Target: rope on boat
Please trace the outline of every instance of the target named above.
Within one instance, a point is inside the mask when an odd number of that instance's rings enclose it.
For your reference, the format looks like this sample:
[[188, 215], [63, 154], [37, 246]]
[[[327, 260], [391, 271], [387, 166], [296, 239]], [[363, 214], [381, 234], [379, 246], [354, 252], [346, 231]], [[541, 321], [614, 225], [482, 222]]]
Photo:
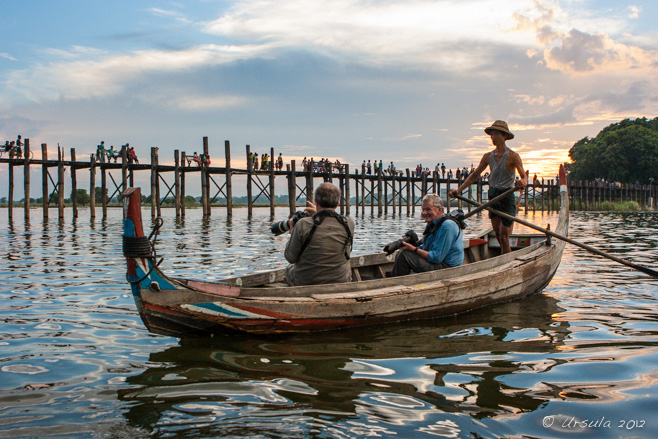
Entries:
[[123, 236], [123, 253], [125, 257], [137, 259], [146, 259], [151, 261], [150, 268], [148, 272], [141, 279], [134, 281], [130, 280], [126, 274], [126, 277], [129, 283], [134, 284], [138, 284], [149, 277], [154, 267], [160, 263], [156, 263], [157, 255], [155, 247], [159, 230], [163, 224], [162, 218], [158, 217], [156, 220], [155, 225], [151, 233], [148, 237], [143, 236], [139, 237], [133, 236], [131, 237]]

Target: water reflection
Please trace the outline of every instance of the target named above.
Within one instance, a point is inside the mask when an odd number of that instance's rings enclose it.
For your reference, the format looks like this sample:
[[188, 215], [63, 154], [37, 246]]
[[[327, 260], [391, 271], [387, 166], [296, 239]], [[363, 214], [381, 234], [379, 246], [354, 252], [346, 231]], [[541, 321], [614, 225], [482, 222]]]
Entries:
[[[174, 411], [183, 419], [191, 415], [180, 408], [192, 402], [203, 400], [202, 406], [214, 414], [204, 422], [195, 417], [195, 431], [202, 423], [211, 428], [237, 415], [245, 416], [243, 405], [248, 401], [250, 416], [264, 416], [272, 410], [309, 418], [321, 424], [329, 418], [334, 422], [347, 422], [355, 416], [367, 414], [364, 425], [369, 428], [379, 420], [408, 428], [417, 424], [427, 427], [428, 419], [443, 413], [461, 413], [478, 418], [493, 418], [513, 412], [526, 412], [538, 409], [547, 400], [523, 388], [514, 389], [502, 383], [501, 377], [518, 373], [536, 373], [553, 366], [550, 361], [531, 366], [525, 361], [518, 361], [518, 357], [559, 351], [569, 333], [569, 323], [555, 321], [552, 316], [563, 311], [555, 299], [544, 295], [536, 295], [529, 298], [470, 313], [457, 319], [442, 319], [319, 334], [301, 334], [283, 337], [260, 337], [237, 335], [200, 339], [181, 340], [180, 344], [150, 355], [149, 360], [154, 366], [125, 380], [132, 388], [119, 390], [119, 399], [133, 403], [125, 415], [131, 425], [148, 429], [169, 430], [166, 421]], [[283, 430], [285, 425], [271, 425], [276, 430]], [[474, 365], [473, 356], [481, 356]]]
[[[652, 420], [658, 401], [658, 306], [658, 280], [568, 245], [555, 279], [540, 295], [456, 317], [329, 333], [277, 337], [229, 336], [183, 342], [147, 333], [138, 317], [126, 280], [121, 244], [121, 209], [110, 209], [107, 221], [94, 220], [82, 209], [77, 220], [68, 217], [63, 227], [55, 216], [44, 223], [38, 215], [25, 222], [22, 209], [0, 228], [0, 254], [5, 255], [5, 270], [0, 273], [0, 437], [311, 437], [330, 438], [397, 437], [575, 437], [658, 437], [658, 424]], [[283, 250], [288, 236], [274, 237], [270, 232], [269, 208], [255, 210], [252, 218], [237, 208], [230, 222], [217, 209], [205, 223], [199, 210], [189, 210], [186, 219], [177, 221], [173, 210], [164, 210], [165, 222], [156, 248], [166, 271], [181, 277], [211, 279], [284, 266]], [[575, 212], [571, 218], [571, 237], [652, 267], [658, 263], [658, 215], [650, 213], [607, 214]], [[355, 255], [376, 251], [411, 228], [423, 230], [419, 215], [376, 216], [367, 211], [356, 220]], [[618, 419], [631, 416], [645, 423], [643, 430], [628, 430], [543, 426], [543, 419]], [[487, 214], [469, 219], [469, 234], [488, 227]], [[525, 218], [541, 225], [556, 224], [556, 216], [536, 213]], [[144, 211], [146, 234], [153, 228], [149, 208]], [[288, 208], [277, 209], [275, 221], [287, 217]]]

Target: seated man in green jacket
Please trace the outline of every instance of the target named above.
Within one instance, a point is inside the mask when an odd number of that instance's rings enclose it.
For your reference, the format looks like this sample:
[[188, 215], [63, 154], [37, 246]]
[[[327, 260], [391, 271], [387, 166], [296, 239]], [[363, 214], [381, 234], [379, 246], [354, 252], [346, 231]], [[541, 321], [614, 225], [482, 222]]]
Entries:
[[285, 277], [288, 284], [292, 286], [348, 282], [352, 279], [349, 259], [352, 247], [352, 242], [355, 224], [352, 219], [334, 212], [340, 203], [341, 191], [331, 183], [322, 183], [315, 191], [315, 204], [307, 202], [306, 212], [312, 216], [299, 219], [295, 224], [291, 224], [291, 236], [284, 253], [286, 260], [291, 263], [286, 269]]

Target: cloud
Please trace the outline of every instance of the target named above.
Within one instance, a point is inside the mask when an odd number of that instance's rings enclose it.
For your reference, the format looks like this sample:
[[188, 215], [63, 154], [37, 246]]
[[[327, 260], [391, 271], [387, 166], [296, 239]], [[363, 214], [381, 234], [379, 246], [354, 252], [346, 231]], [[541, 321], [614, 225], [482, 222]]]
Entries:
[[[654, 70], [658, 64], [658, 54], [650, 40], [644, 39], [643, 45], [649, 49], [644, 49], [635, 45], [625, 44], [612, 36], [617, 35], [628, 42], [636, 41], [640, 42], [643, 38], [630, 35], [627, 31], [629, 24], [626, 19], [637, 19], [641, 8], [629, 6], [631, 12], [628, 17], [609, 15], [603, 16], [572, 8], [568, 13], [556, 4], [537, 2], [532, 7], [520, 10], [513, 15], [515, 24], [514, 31], [535, 32], [537, 44], [543, 47], [543, 58], [539, 63], [550, 69], [569, 74], [616, 73], [624, 73], [639, 69]], [[525, 51], [529, 58], [542, 57], [534, 47]], [[605, 29], [605, 33], [601, 33], [599, 29]]]
[[[262, 42], [267, 41], [280, 43], [283, 47], [306, 49], [364, 64], [379, 65], [383, 64], [440, 68], [449, 71], [473, 70], [485, 65], [491, 57], [489, 47], [499, 43], [522, 44], [523, 36], [507, 33], [511, 11], [501, 7], [495, 0], [441, 1], [414, 0], [407, 2], [383, 1], [335, 0], [330, 6], [323, 0], [284, 0], [276, 2], [253, 0], [241, 3], [223, 16], [208, 23], [204, 30], [208, 33], [243, 41]], [[522, 5], [532, 3], [526, 0], [517, 2]], [[526, 43], [533, 41], [530, 35]]]
[[178, 22], [182, 24], [190, 24], [193, 22], [181, 13], [177, 11], [167, 10], [153, 7], [148, 10], [155, 16], [162, 17], [171, 18]]
[[178, 90], [166, 90], [158, 92], [149, 89], [147, 93], [140, 94], [137, 97], [145, 102], [165, 108], [171, 108], [189, 111], [207, 111], [246, 105], [250, 100], [241, 96], [219, 95], [200, 95], [188, 92], [184, 89]]
[[390, 141], [394, 142], [403, 141], [411, 139], [415, 139], [423, 137], [422, 136], [422, 134], [411, 134], [407, 135], [396, 137], [383, 138], [382, 140], [385, 141]]
[[548, 68], [562, 71], [566, 73], [580, 73], [608, 71], [617, 72], [648, 68], [655, 69], [658, 62], [658, 53], [654, 50], [646, 50], [616, 42], [604, 34], [592, 35], [572, 29], [568, 34], [562, 37], [560, 46], [544, 50], [544, 58]]
[[641, 8], [637, 6], [633, 5], [631, 5], [627, 7], [630, 11], [628, 17], [631, 19], [637, 19], [639, 18], [639, 14], [641, 10]]
[[12, 61], [16, 61], [16, 58], [15, 58], [8, 53], [4, 52], [0, 52], [0, 57], [5, 58]]
[[118, 93], [134, 82], [154, 73], [174, 73], [208, 66], [225, 64], [240, 60], [266, 55], [271, 49], [271, 44], [234, 46], [206, 44], [186, 50], [174, 51], [151, 50], [147, 51], [139, 51], [124, 55], [109, 55], [92, 50], [87, 52], [94, 55], [78, 61], [82, 49], [60, 53], [58, 58], [67, 60], [37, 65], [30, 69], [11, 72], [5, 84], [8, 90], [35, 102], [39, 102], [43, 100], [78, 99], [113, 95]]

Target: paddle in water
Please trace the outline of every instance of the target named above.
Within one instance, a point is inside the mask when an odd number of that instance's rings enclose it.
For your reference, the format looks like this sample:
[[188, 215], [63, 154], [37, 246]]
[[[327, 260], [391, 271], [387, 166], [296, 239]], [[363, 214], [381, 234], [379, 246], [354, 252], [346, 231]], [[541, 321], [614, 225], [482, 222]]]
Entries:
[[[658, 271], [634, 263], [617, 257], [592, 247], [551, 231], [519, 218], [496, 210], [486, 206], [496, 200], [495, 198], [483, 205], [467, 198], [457, 195], [456, 198], [466, 202], [486, 209], [496, 215], [512, 220], [532, 229], [537, 230], [551, 236], [571, 244], [582, 248], [598, 255], [612, 260], [654, 277], [658, 278]], [[513, 188], [508, 191], [515, 190]]]

